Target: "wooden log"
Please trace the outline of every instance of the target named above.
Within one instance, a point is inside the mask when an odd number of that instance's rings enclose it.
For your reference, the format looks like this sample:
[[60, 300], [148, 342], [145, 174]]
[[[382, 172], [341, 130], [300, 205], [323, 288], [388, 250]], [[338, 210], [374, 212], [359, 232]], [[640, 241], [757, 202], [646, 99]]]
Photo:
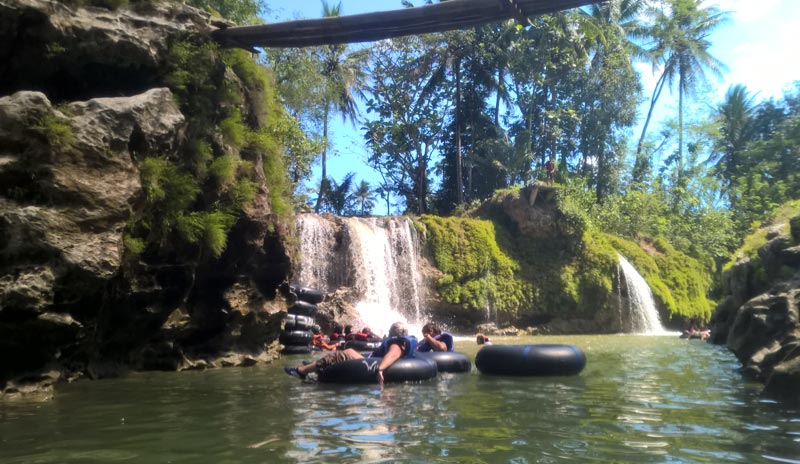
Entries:
[[373, 41], [396, 37], [467, 28], [514, 17], [518, 19], [577, 7], [598, 2], [589, 0], [502, 0], [494, 2], [487, 0], [453, 0], [445, 2], [404, 9], [345, 16], [300, 20], [254, 26], [232, 27], [217, 30], [212, 33], [213, 38], [224, 46], [244, 48], [253, 47], [299, 47]]

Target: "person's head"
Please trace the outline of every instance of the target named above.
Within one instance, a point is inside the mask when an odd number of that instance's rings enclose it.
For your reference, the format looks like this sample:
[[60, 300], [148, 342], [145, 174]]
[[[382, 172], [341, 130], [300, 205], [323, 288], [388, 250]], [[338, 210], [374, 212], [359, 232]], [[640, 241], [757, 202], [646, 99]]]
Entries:
[[349, 325], [349, 324], [344, 327], [344, 334], [350, 334], [352, 331], [352, 325]]
[[337, 324], [334, 324], [332, 332], [335, 333], [340, 334], [343, 332], [343, 328], [341, 324], [335, 323]]
[[408, 330], [406, 326], [403, 322], [396, 322], [391, 325], [388, 334], [389, 337], [406, 336], [408, 335]]
[[364, 327], [361, 332], [362, 333], [366, 334], [370, 334], [372, 333], [370, 328], [368, 327]]
[[423, 336], [429, 334], [433, 336], [436, 336], [441, 334], [441, 330], [440, 329], [436, 324], [432, 322], [427, 322], [422, 328], [422, 332]]
[[315, 334], [320, 334], [321, 332], [320, 326], [315, 324], [316, 325], [312, 326], [312, 333]]

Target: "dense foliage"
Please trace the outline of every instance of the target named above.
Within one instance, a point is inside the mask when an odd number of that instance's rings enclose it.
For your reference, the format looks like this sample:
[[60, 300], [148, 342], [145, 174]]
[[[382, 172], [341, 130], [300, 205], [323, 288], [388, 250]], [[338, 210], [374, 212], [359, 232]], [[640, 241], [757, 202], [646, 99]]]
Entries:
[[259, 183], [264, 182], [269, 194], [269, 206], [278, 220], [286, 221], [292, 213], [291, 192], [285, 162], [291, 154], [291, 147], [303, 147], [308, 144], [296, 120], [287, 115], [279, 101], [269, 72], [242, 50], [220, 50], [213, 44], [202, 39], [192, 38], [171, 43], [167, 70], [163, 78], [174, 93], [187, 120], [185, 151], [178, 160], [152, 154], [141, 160], [140, 165], [145, 204], [132, 218], [125, 239], [127, 251], [133, 255], [147, 251], [194, 260], [218, 257], [225, 250], [230, 229], [255, 198]]
[[[377, 194], [389, 213], [395, 200], [407, 213], [459, 214], [503, 189], [541, 180], [544, 161], [555, 157], [560, 209], [565, 217], [564, 225], [583, 245], [593, 244], [607, 251], [624, 248], [634, 263], [648, 269], [643, 272], [672, 314], [707, 316], [710, 306], [703, 293], [745, 235], [778, 205], [800, 196], [800, 86], [787, 92], [782, 99], [759, 102], [742, 86], [733, 86], [723, 101], [709, 107], [702, 87], [725, 68], [710, 52], [710, 33], [725, 24], [726, 14], [704, 0], [614, 0], [598, 5], [530, 18], [528, 25], [507, 21], [459, 31], [389, 40], [359, 47], [270, 52], [269, 64], [276, 69], [282, 94], [304, 127], [327, 138], [327, 116], [334, 109], [352, 119], [353, 83], [365, 92], [362, 132], [370, 163], [380, 177], [377, 184], [359, 183], [352, 173], [340, 180], [323, 178], [316, 200], [300, 198], [322, 210], [343, 214], [362, 214]], [[452, 280], [441, 285], [449, 301], [459, 301], [474, 309], [486, 306], [492, 294], [500, 308], [511, 308], [486, 273], [509, 272], [492, 252], [493, 259], [477, 259], [482, 267], [451, 270], [446, 259], [436, 262]], [[471, 236], [492, 250], [487, 237], [494, 234], [501, 244], [506, 233], [497, 222], [493, 233], [457, 222], [440, 224], [426, 215], [433, 242], [446, 249], [450, 239], [436, 237], [449, 227], [456, 237]], [[662, 121], [660, 130], [648, 132], [650, 120], [664, 90], [677, 92], [676, 119]], [[521, 281], [545, 274], [546, 258], [530, 265], [503, 247]], [[571, 265], [561, 265], [553, 271], [563, 280], [551, 285], [580, 300], [575, 281], [562, 277], [578, 271]], [[658, 78], [654, 88], [643, 89], [633, 65], [636, 60], [651, 64]], [[631, 132], [644, 91], [651, 96], [644, 126], [636, 139]], [[539, 295], [536, 284], [529, 291], [511, 290], [532, 308]], [[341, 11], [326, 5], [327, 14]]]

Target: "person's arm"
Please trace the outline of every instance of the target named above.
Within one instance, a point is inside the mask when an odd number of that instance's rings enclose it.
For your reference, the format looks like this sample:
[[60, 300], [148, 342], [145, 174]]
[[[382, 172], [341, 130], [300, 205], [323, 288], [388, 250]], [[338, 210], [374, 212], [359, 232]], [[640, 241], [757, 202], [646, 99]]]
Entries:
[[383, 371], [387, 368], [391, 366], [394, 362], [402, 356], [403, 350], [399, 344], [393, 344], [389, 346], [387, 351], [383, 357], [378, 367], [378, 383], [382, 385], [384, 381]]
[[445, 343], [436, 339], [430, 334], [426, 334], [424, 337], [426, 342], [432, 347], [434, 351], [447, 351], [447, 347]]

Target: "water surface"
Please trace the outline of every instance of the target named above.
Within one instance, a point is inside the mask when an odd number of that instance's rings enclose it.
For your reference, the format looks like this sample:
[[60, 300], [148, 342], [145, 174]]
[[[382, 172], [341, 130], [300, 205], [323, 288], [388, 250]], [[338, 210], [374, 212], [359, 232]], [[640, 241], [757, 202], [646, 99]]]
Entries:
[[[520, 378], [483, 376], [473, 369], [471, 374], [448, 374], [421, 384], [353, 385], [304, 384], [282, 373], [281, 367], [304, 359], [295, 355], [268, 366], [179, 373], [137, 373], [121, 379], [78, 382], [58, 387], [53, 401], [42, 404], [0, 404], [0, 463], [265, 463], [304, 462], [337, 463], [366, 462], [555, 463], [567, 462], [694, 463], [800, 462], [800, 409], [759, 397], [757, 385], [746, 383], [736, 371], [739, 363], [723, 348], [672, 337], [620, 336], [500, 338], [494, 343], [572, 343], [587, 352], [587, 368], [577, 377]], [[457, 349], [473, 357], [478, 347], [471, 341], [458, 341]]]

